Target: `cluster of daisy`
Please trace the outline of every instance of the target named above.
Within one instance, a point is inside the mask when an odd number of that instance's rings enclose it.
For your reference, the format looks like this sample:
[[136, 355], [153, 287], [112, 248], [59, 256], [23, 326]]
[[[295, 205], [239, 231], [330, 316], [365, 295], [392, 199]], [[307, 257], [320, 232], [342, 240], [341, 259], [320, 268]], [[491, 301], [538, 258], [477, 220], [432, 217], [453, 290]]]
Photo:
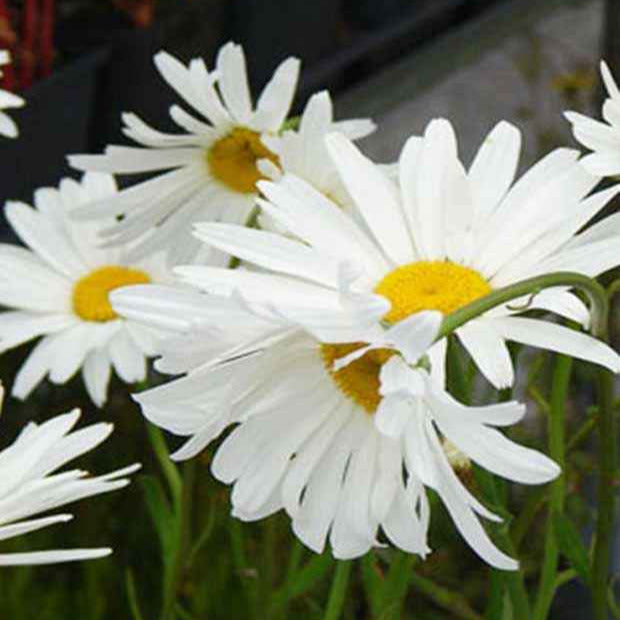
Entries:
[[[253, 105], [242, 48], [230, 42], [220, 49], [213, 71], [199, 58], [186, 65], [163, 51], [154, 57], [157, 70], [186, 106], [172, 105], [169, 115], [181, 132], [163, 134], [132, 113], [123, 114], [124, 132], [137, 146], [109, 146], [103, 155], [71, 155], [70, 164], [85, 173], [81, 182], [70, 179], [35, 192], [34, 205], [8, 203], [6, 217], [26, 247], [0, 244], [0, 304], [8, 308], [0, 320], [0, 351], [39, 339], [12, 385], [12, 395], [25, 399], [44, 378], [63, 384], [80, 371], [92, 402], [103, 407], [112, 370], [127, 384], [145, 380], [148, 357], [157, 356], [155, 370], [174, 379], [135, 395], [145, 418], [186, 441], [170, 458], [189, 460], [225, 433], [211, 464], [214, 477], [232, 486], [232, 515], [250, 522], [284, 509], [299, 540], [318, 553], [329, 543], [335, 558], [354, 558], [385, 541], [424, 557], [428, 552], [429, 488], [440, 498], [467, 543], [486, 563], [510, 571], [519, 565], [494, 545], [479, 519], [502, 520], [479, 501], [458, 471], [471, 461], [502, 478], [526, 484], [543, 484], [559, 476], [560, 468], [545, 455], [515, 443], [500, 430], [522, 420], [526, 406], [514, 401], [471, 407], [456, 401], [446, 389], [447, 338], [441, 330], [445, 317], [496, 290], [535, 276], [562, 271], [593, 277], [620, 265], [620, 218], [615, 214], [583, 229], [620, 190], [620, 185], [594, 191], [604, 175], [620, 174], [620, 93], [605, 65], [602, 72], [610, 95], [602, 111], [609, 125], [569, 112], [577, 139], [595, 152], [585, 157], [568, 147], [553, 150], [517, 179], [521, 131], [503, 120], [487, 135], [468, 168], [459, 159], [455, 131], [446, 119], [431, 120], [422, 136], [409, 136], [395, 164], [379, 165], [368, 159], [354, 143], [376, 129], [370, 119], [335, 120], [328, 92], [312, 95], [299, 118], [289, 119], [300, 63], [289, 57], [278, 68]], [[620, 356], [603, 342], [529, 310], [541, 310], [588, 328], [591, 312], [569, 286], [557, 286], [486, 312], [456, 328], [455, 335], [485, 378], [497, 389], [512, 387], [516, 379], [508, 341], [555, 351], [620, 372]], [[41, 499], [27, 484], [54, 484], [45, 474], [102, 440], [109, 428], [101, 424], [67, 435], [78, 415], [67, 414], [37, 427], [31, 425], [0, 458], [0, 467], [15, 467], [19, 477], [3, 476], [18, 493]], [[66, 474], [73, 491], [63, 490], [62, 502], [122, 486], [131, 469], [84, 481], [78, 472]], [[63, 515], [0, 527], [1, 538], [67, 518]], [[147, 174], [148, 178], [118, 191], [113, 175]], [[26, 514], [5, 507], [0, 485], [0, 523], [12, 523]], [[53, 494], [28, 508], [27, 515], [59, 504]], [[75, 551], [71, 559], [104, 553]]]

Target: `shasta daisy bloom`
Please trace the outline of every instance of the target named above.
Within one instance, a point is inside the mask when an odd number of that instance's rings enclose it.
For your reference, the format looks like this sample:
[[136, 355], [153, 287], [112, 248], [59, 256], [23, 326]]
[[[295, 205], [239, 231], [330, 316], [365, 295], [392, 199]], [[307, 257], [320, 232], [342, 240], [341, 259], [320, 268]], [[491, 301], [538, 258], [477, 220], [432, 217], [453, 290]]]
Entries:
[[202, 59], [195, 58], [186, 66], [166, 52], [159, 52], [153, 60], [162, 77], [201, 118], [196, 118], [177, 105], [170, 107], [170, 118], [186, 133], [164, 134], [150, 127], [134, 114], [123, 114], [124, 134], [140, 146], [108, 146], [104, 155], [77, 155], [69, 158], [70, 164], [79, 169], [124, 174], [157, 172], [161, 174], [120, 192], [115, 200], [86, 206], [78, 216], [88, 218], [123, 214], [125, 219], [102, 231], [113, 243], [144, 237], [135, 252], [154, 247], [167, 249], [175, 256], [191, 257], [197, 246], [190, 233], [192, 223], [203, 220], [212, 220], [241, 223], [246, 221], [254, 206], [256, 183], [261, 177], [256, 161], [265, 158], [277, 161], [277, 157], [262, 142], [262, 137], [277, 134], [288, 115], [295, 92], [299, 70], [299, 59], [289, 58], [278, 67], [253, 108], [249, 89], [244, 53], [239, 45], [228, 43], [219, 50], [214, 71], [209, 72]]
[[593, 119], [585, 115], [571, 111], [565, 112], [565, 116], [572, 126], [573, 134], [577, 141], [592, 152], [582, 159], [582, 164], [593, 174], [603, 176], [614, 176], [620, 174], [620, 92], [608, 66], [605, 62], [601, 61], [600, 67], [602, 76], [608, 95], [603, 104], [602, 112], [605, 122]]
[[147, 355], [154, 355], [156, 334], [151, 329], [121, 318], [113, 310], [108, 299], [110, 290], [130, 284], [161, 281], [166, 279], [165, 261], [162, 255], [151, 255], [138, 262], [127, 262], [127, 248], [99, 248], [97, 235], [102, 223], [76, 222], [67, 217], [70, 210], [91, 200], [104, 200], [117, 194], [112, 176], [96, 173], [85, 174], [81, 183], [65, 178], [57, 189], [45, 188], [35, 191], [35, 208], [13, 201], [6, 205], [5, 214], [11, 226], [27, 247], [0, 243], [0, 304], [10, 309], [0, 314], [0, 348], [2, 352], [34, 339], [41, 338], [17, 374], [12, 390], [14, 396], [24, 399], [47, 374], [54, 384], [66, 383], [80, 368], [89, 396], [98, 407], [104, 404], [112, 366], [123, 382], [131, 383], [145, 379]]
[[[467, 172], [458, 159], [455, 135], [447, 120], [430, 122], [423, 137], [410, 137], [400, 156], [396, 184], [342, 135], [329, 135], [327, 142], [333, 161], [356, 208], [360, 224], [312, 186], [291, 174], [276, 183], [263, 181], [258, 184], [267, 200], [258, 199], [264, 213], [303, 242], [277, 240], [269, 233], [218, 223], [197, 224], [197, 237], [269, 272], [269, 285], [261, 273], [231, 273], [225, 269], [184, 266], [176, 269], [185, 281], [208, 291], [236, 290], [248, 302], [272, 306], [281, 315], [298, 322], [326, 341], [340, 341], [330, 318], [307, 310], [325, 307], [325, 300], [342, 293], [342, 280], [337, 277], [336, 265], [347, 265], [349, 307], [353, 313], [358, 299], [374, 295], [385, 303], [381, 321], [392, 324], [422, 310], [437, 310], [446, 315], [498, 288], [532, 277], [559, 271], [570, 271], [594, 277], [620, 264], [620, 232], [617, 215], [604, 219], [582, 233], [577, 232], [618, 193], [619, 185], [587, 196], [599, 180], [582, 168], [576, 151], [557, 149], [545, 157], [513, 184], [520, 145], [520, 133], [503, 121], [485, 139]], [[514, 371], [506, 340], [552, 350], [620, 371], [620, 357], [605, 344], [585, 334], [539, 318], [518, 316], [525, 309], [543, 309], [586, 325], [589, 319], [587, 307], [566, 287], [557, 287], [497, 308], [463, 325], [455, 332], [483, 374], [498, 389], [514, 384]], [[435, 344], [435, 352], [445, 346], [445, 341]]]
[[[22, 98], [8, 91], [0, 89], [0, 135], [11, 138], [16, 138], [19, 133], [16, 123], [5, 113], [1, 110], [7, 109], [24, 107], [25, 102]], [[0, 50], [0, 66], [8, 65], [11, 61], [9, 52], [5, 50]], [[0, 78], [3, 74], [0, 69]]]
[[[162, 372], [186, 376], [134, 396], [148, 420], [177, 435], [191, 437], [172, 457], [181, 460], [195, 455], [231, 425], [237, 425], [216, 451], [211, 472], [224, 483], [234, 484], [231, 498], [234, 516], [244, 520], [257, 520], [284, 508], [291, 518], [294, 532], [309, 548], [321, 553], [328, 538], [336, 558], [355, 558], [380, 543], [380, 532], [397, 547], [423, 556], [428, 552], [426, 533], [430, 514], [424, 486], [435, 489], [471, 548], [490, 564], [505, 569], [516, 569], [517, 563], [492, 545], [477, 516], [499, 520], [470, 493], [452, 469], [448, 456], [457, 451], [462, 464], [465, 455], [507, 479], [533, 484], [547, 482], [559, 474], [559, 468], [545, 456], [515, 444], [493, 427], [512, 425], [523, 417], [525, 407], [514, 402], [484, 407], [464, 407], [441, 389], [440, 380], [418, 364], [435, 338], [443, 315], [435, 311], [415, 314], [383, 332], [381, 348], [371, 350], [358, 341], [343, 342], [344, 333], [363, 339], [369, 329], [363, 313], [352, 313], [332, 300], [316, 310], [313, 326], [329, 323], [332, 334], [339, 323], [340, 343], [326, 342], [276, 317], [248, 311], [236, 296], [210, 296], [170, 288], [133, 286], [115, 292], [111, 298], [118, 313], [162, 327], [170, 327], [170, 317], [175, 317], [182, 334], [168, 341], [156, 366]], [[283, 295], [275, 275], [253, 274], [262, 279], [263, 295]], [[288, 289], [291, 296], [304, 296], [300, 284]], [[370, 299], [365, 300], [368, 313], [372, 315]]]
[[[125, 487], [129, 482], [126, 476], [138, 470], [140, 465], [134, 465], [102, 476], [90, 477], [86, 471], [74, 470], [53, 473], [66, 463], [89, 451], [104, 441], [112, 431], [112, 425], [103, 423], [96, 424], [71, 432], [81, 413], [77, 410], [53, 418], [40, 425], [33, 423], [27, 425], [12, 444], [0, 452], [0, 541], [8, 539], [59, 523], [65, 523], [74, 517], [66, 513], [33, 518], [42, 513], [47, 513], [71, 502]], [[19, 553], [0, 553], [0, 566], [43, 564], [93, 559], [109, 555], [113, 551], [108, 548], [92, 548], [88, 549], [65, 549]]]

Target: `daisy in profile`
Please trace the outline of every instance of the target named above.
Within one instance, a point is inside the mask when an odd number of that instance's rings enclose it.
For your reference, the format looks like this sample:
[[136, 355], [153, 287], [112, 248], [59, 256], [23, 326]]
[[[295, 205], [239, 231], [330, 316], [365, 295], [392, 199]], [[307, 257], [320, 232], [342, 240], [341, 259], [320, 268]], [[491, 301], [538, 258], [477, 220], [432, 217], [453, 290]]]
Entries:
[[[0, 89], [0, 135], [10, 138], [15, 138], [19, 135], [19, 131], [15, 122], [5, 113], [1, 110], [7, 109], [24, 107], [25, 102], [22, 98], [10, 92]], [[0, 50], [0, 67], [9, 64], [11, 60], [9, 52], [5, 50]], [[0, 77], [2, 77], [2, 72], [0, 69]]]
[[[59, 523], [64, 523], [72, 519], [72, 515], [65, 513], [35, 518], [31, 518], [78, 500], [122, 488], [129, 484], [129, 480], [124, 477], [138, 470], [140, 466], [134, 465], [99, 477], [89, 477], [88, 471], [74, 470], [53, 473], [66, 463], [96, 447], [108, 437], [112, 430], [112, 425], [103, 423], [92, 425], [76, 431], [72, 431], [81, 413], [77, 410], [53, 418], [40, 425], [33, 423], [27, 425], [12, 444], [0, 452], [0, 541], [9, 539]], [[110, 554], [112, 550], [108, 548], [92, 548], [88, 549], [65, 549], [19, 553], [0, 553], [0, 566], [46, 564], [101, 558]]]
[[214, 70], [209, 72], [202, 59], [195, 58], [187, 66], [166, 52], [159, 52], [154, 59], [156, 67], [164, 80], [199, 117], [193, 116], [176, 104], [170, 108], [171, 120], [185, 132], [180, 134], [164, 134], [150, 127], [134, 113], [123, 114], [124, 134], [139, 146], [108, 146], [104, 155], [77, 155], [69, 157], [70, 164], [78, 169], [123, 174], [160, 173], [119, 193], [115, 200], [86, 205], [76, 216], [85, 218], [124, 215], [123, 219], [104, 230], [103, 235], [117, 243], [144, 237], [135, 250], [136, 254], [151, 248], [166, 248], [172, 255], [171, 262], [177, 262], [177, 257], [191, 258], [198, 247], [190, 235], [193, 222], [204, 220], [216, 220], [244, 224], [252, 211], [256, 194], [255, 183], [262, 177], [256, 163], [263, 158], [278, 160], [262, 141], [263, 136], [277, 134], [287, 117], [295, 94], [300, 64], [297, 58], [287, 58], [276, 70], [253, 107], [249, 88], [245, 58], [242, 47], [231, 42], [219, 49]]
[[[209, 72], [202, 59], [193, 59], [187, 67], [166, 52], [155, 55], [155, 64], [163, 78], [197, 114], [197, 118], [175, 104], [170, 109], [171, 119], [186, 133], [169, 135], [154, 130], [133, 114], [123, 115], [125, 135], [137, 143], [137, 147], [109, 146], [104, 155], [76, 155], [69, 158], [70, 164], [79, 169], [124, 174], [154, 172], [159, 174], [121, 192], [113, 202], [87, 204], [75, 217], [94, 218], [104, 215], [124, 215], [124, 219], [102, 232], [113, 243], [142, 237], [135, 249], [136, 254], [155, 246], [169, 251], [171, 263], [189, 262], [199, 246], [191, 235], [192, 225], [200, 221], [221, 221], [244, 224], [252, 213], [257, 195], [256, 182], [263, 177], [265, 168], [271, 173], [281, 167], [277, 137], [289, 113], [295, 93], [299, 70], [299, 60], [289, 57], [276, 70], [254, 107], [249, 90], [244, 53], [239, 45], [228, 43], [219, 50], [214, 71]], [[374, 127], [367, 121], [346, 121], [332, 124], [333, 129], [343, 130], [353, 137], [368, 134]], [[306, 134], [322, 129], [325, 118], [312, 114], [320, 125], [301, 129]], [[259, 165], [264, 160], [272, 164]]]
[[119, 317], [111, 307], [107, 294], [115, 288], [131, 284], [165, 280], [167, 274], [162, 255], [151, 255], [138, 262], [129, 262], [126, 258], [127, 248], [100, 249], [97, 235], [102, 223], [76, 222], [68, 218], [69, 210], [90, 201], [110, 199], [116, 195], [116, 187], [112, 176], [90, 172], [80, 182], [64, 178], [58, 189], [44, 188], [35, 191], [35, 208], [22, 203], [9, 202], [4, 212], [13, 229], [27, 247], [0, 243], [0, 304], [9, 310], [0, 314], [0, 352], [5, 351], [31, 340], [40, 339], [19, 371], [12, 388], [12, 395], [24, 400], [47, 374], [54, 384], [66, 383], [80, 368], [89, 396], [98, 407], [104, 405], [112, 367], [123, 382], [132, 383], [145, 379], [146, 356], [154, 354], [156, 334], [150, 329]]
[[577, 141], [592, 152], [582, 159], [582, 163], [592, 174], [602, 176], [614, 176], [620, 174], [620, 92], [608, 66], [605, 62], [601, 60], [600, 69], [603, 80], [608, 96], [605, 100], [602, 109], [602, 114], [605, 122], [593, 119], [585, 115], [572, 111], [565, 112], [565, 116], [572, 126], [573, 134]]
[[[564, 270], [594, 277], [620, 264], [620, 238], [614, 218], [603, 220], [583, 232], [578, 232], [619, 192], [617, 186], [587, 196], [599, 180], [580, 165], [577, 152], [558, 148], [540, 161], [513, 184], [520, 147], [520, 133], [503, 121], [486, 138], [467, 171], [458, 159], [455, 134], [448, 120], [434, 120], [428, 126], [423, 137], [410, 137], [400, 156], [396, 184], [343, 136], [335, 133], [327, 137], [327, 148], [358, 213], [352, 218], [327, 197], [293, 174], [284, 175], [277, 183], [264, 181], [258, 184], [266, 200], [258, 199], [263, 211], [301, 241], [277, 242], [270, 233], [219, 223], [197, 224], [197, 238], [272, 273], [233, 273], [217, 267], [184, 266], [176, 269], [184, 281], [210, 292], [236, 292], [249, 302], [266, 303], [281, 316], [300, 323], [324, 339], [328, 325], [307, 310], [326, 306], [327, 300], [343, 293], [343, 279], [337, 277], [335, 265], [346, 264], [348, 275], [345, 281], [351, 314], [357, 311], [355, 299], [374, 295], [386, 304], [380, 321], [391, 325], [423, 310], [436, 310], [446, 315], [496, 289], [535, 276]], [[587, 325], [589, 318], [587, 307], [568, 288], [557, 287], [494, 309], [457, 329], [456, 334], [484, 376], [498, 389], [514, 383], [514, 368], [505, 341], [514, 341], [570, 355], [620, 371], [620, 357], [607, 345], [583, 333], [540, 318], [517, 316], [525, 310], [542, 309]], [[435, 350], [445, 347], [445, 340], [435, 345]]]
[[[479, 407], [465, 407], [450, 397], [441, 386], [442, 365], [434, 367], [430, 350], [443, 317], [438, 311], [417, 313], [381, 332], [380, 348], [364, 346], [377, 315], [385, 313], [385, 304], [374, 295], [350, 297], [344, 303], [336, 291], [330, 300], [325, 295], [312, 305], [315, 286], [275, 276], [231, 271], [232, 282], [247, 292], [252, 280], [256, 286], [251, 304], [264, 305], [287, 294], [303, 306], [309, 330], [301, 329], [272, 313], [250, 312], [238, 297], [225, 295], [207, 298], [201, 293], [167, 287], [134, 286], [113, 292], [112, 302], [119, 314], [163, 328], [175, 317], [180, 334], [162, 346], [163, 357], [155, 363], [159, 371], [184, 377], [134, 396], [146, 417], [153, 423], [188, 440], [172, 457], [178, 460], [193, 457], [231, 425], [237, 425], [218, 448], [211, 471], [222, 482], [234, 485], [231, 498], [233, 515], [243, 520], [258, 520], [283, 508], [291, 516], [294, 533], [306, 545], [320, 554], [329, 540], [335, 558], [345, 559], [360, 556], [386, 539], [404, 550], [424, 556], [429, 552], [426, 536], [430, 513], [425, 487], [436, 490], [462, 535], [477, 554], [491, 565], [511, 571], [518, 563], [495, 547], [477, 517], [500, 520], [476, 499], [455, 473], [450, 461], [456, 453], [460, 467], [469, 457], [491, 471], [512, 480], [530, 484], [545, 483], [559, 474], [558, 466], [542, 454], [515, 444], [495, 428], [516, 423], [524, 415], [524, 407], [515, 402]], [[330, 271], [312, 249], [306, 248], [306, 274]], [[278, 246], [274, 236], [273, 257], [292, 241], [282, 238]]]

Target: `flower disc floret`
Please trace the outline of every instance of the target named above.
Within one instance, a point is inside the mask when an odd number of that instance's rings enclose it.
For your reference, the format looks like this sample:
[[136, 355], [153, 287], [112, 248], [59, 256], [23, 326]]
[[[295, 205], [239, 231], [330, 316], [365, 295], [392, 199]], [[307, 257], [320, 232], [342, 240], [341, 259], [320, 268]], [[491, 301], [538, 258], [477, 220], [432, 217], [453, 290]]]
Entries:
[[207, 154], [207, 159], [211, 173], [216, 179], [229, 188], [240, 193], [251, 193], [255, 191], [255, 183], [263, 178], [257, 167], [257, 161], [261, 159], [268, 159], [277, 164], [279, 159], [263, 144], [259, 133], [243, 127], [237, 127], [228, 134], [221, 138], [212, 145]]
[[445, 314], [449, 314], [462, 307], [491, 292], [491, 288], [487, 281], [475, 270], [458, 264], [446, 261], [420, 261], [398, 267], [383, 278], [375, 288], [376, 293], [385, 297], [391, 302], [392, 307], [384, 319], [390, 323], [396, 323], [415, 313], [426, 310], [437, 310]]
[[374, 414], [381, 400], [381, 396], [379, 392], [380, 384], [380, 379], [379, 375], [381, 367], [394, 352], [387, 349], [371, 350], [362, 357], [352, 362], [338, 370], [334, 370], [334, 362], [365, 345], [361, 343], [348, 343], [346, 344], [322, 344], [320, 351], [326, 369], [340, 391], [361, 407], [369, 414]]
[[141, 270], [120, 266], [104, 266], [91, 272], [77, 281], [74, 286], [73, 293], [73, 310], [80, 318], [86, 321], [103, 322], [113, 320], [118, 316], [113, 309], [109, 300], [109, 293], [115, 289], [125, 286], [150, 283], [151, 279], [147, 273]]

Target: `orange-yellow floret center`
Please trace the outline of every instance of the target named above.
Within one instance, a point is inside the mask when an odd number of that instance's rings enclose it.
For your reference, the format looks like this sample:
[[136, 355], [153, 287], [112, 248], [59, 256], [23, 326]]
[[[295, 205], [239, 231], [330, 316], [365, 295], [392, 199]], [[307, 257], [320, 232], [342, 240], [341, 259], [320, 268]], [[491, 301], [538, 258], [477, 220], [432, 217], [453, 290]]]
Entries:
[[[491, 288], [487, 281], [475, 270], [453, 263], [442, 261], [421, 261], [399, 267], [385, 276], [375, 288], [375, 292], [389, 299], [392, 305], [390, 310], [383, 319], [389, 323], [395, 323], [423, 310], [436, 310], [448, 314], [489, 293]], [[387, 349], [373, 350], [341, 369], [334, 370], [333, 365], [335, 361], [362, 347], [363, 343], [349, 344], [322, 344], [320, 349], [325, 368], [340, 391], [370, 414], [375, 412], [381, 399], [379, 374], [382, 366], [394, 352]]]
[[114, 319], [118, 316], [113, 309], [109, 300], [109, 293], [114, 289], [129, 285], [149, 283], [151, 279], [148, 274], [141, 270], [120, 266], [105, 266], [94, 270], [81, 278], [75, 283], [73, 290], [73, 309], [76, 315], [85, 321], [106, 322]]
[[380, 385], [379, 374], [382, 365], [393, 352], [386, 349], [373, 350], [339, 370], [334, 370], [333, 365], [335, 361], [365, 345], [361, 343], [350, 343], [345, 344], [322, 344], [320, 350], [325, 367], [338, 388], [343, 393], [370, 414], [375, 412], [381, 399], [379, 392]]
[[254, 193], [256, 182], [264, 178], [257, 167], [257, 161], [261, 159], [268, 159], [277, 164], [278, 157], [263, 144], [259, 133], [243, 127], [236, 127], [228, 134], [216, 141], [207, 152], [207, 159], [212, 176], [233, 191], [244, 193]]

